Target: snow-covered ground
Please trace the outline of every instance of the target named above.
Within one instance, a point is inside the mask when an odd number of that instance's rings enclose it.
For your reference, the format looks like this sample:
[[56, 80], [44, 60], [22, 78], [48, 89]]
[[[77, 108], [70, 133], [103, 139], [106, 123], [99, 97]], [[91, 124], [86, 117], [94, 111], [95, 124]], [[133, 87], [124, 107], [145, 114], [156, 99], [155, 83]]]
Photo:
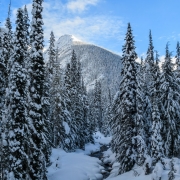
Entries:
[[[86, 144], [84, 151], [79, 149], [74, 152], [70, 153], [66, 153], [63, 149], [53, 149], [52, 152], [51, 159], [52, 165], [48, 169], [48, 179], [51, 180], [102, 180], [103, 177], [101, 172], [105, 169], [102, 165], [102, 161], [97, 158], [89, 156], [91, 153], [98, 152], [103, 144], [107, 145], [111, 142], [111, 137], [105, 137], [98, 131], [94, 136], [95, 144]], [[107, 180], [159, 180], [159, 177], [161, 177], [161, 180], [168, 180], [168, 174], [170, 170], [170, 159], [164, 159], [165, 167], [163, 167], [159, 162], [154, 169], [153, 173], [149, 175], [144, 175], [143, 167], [134, 167], [134, 169], [129, 172], [125, 173], [121, 175], [117, 175], [119, 164], [115, 160], [115, 156], [109, 148], [104, 154], [103, 163], [106, 164], [108, 163], [113, 164], [111, 173]], [[173, 160], [175, 172], [175, 180], [180, 180], [180, 159], [174, 158]]]
[[90, 143], [85, 146], [85, 151], [78, 149], [77, 148], [76, 152], [71, 153], [67, 153], [61, 149], [53, 149], [52, 152], [51, 160], [52, 164], [48, 169], [48, 179], [51, 180], [101, 180], [102, 176], [101, 171], [105, 168], [101, 166], [101, 162], [98, 158], [90, 157], [89, 154], [99, 151], [102, 144], [109, 144], [112, 138], [108, 137], [104, 137], [101, 133], [97, 132], [94, 136], [95, 141], [95, 145]]

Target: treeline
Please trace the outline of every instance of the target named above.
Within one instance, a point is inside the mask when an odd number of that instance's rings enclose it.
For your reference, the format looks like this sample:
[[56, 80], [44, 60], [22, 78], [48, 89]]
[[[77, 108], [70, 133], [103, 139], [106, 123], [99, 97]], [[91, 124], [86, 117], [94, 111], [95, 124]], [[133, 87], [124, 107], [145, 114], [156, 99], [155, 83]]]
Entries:
[[[165, 59], [160, 70], [158, 52], [154, 50], [152, 36], [150, 30], [149, 39], [149, 44], [145, 60], [141, 59], [141, 64], [136, 63], [137, 55], [135, 51], [135, 43], [130, 24], [128, 24], [122, 58], [123, 67], [121, 72], [122, 78], [120, 85], [120, 89], [115, 98], [112, 104], [110, 114], [111, 118], [110, 123], [113, 137], [111, 143], [113, 152], [115, 152], [117, 161], [120, 163], [119, 170], [119, 174], [129, 171], [133, 168], [135, 164], [140, 166], [144, 166], [145, 174], [149, 174], [156, 165], [157, 163], [161, 163], [163, 167], [165, 165], [164, 158], [170, 158], [179, 157], [180, 147], [180, 83], [179, 79], [180, 75], [179, 69], [180, 65], [180, 48], [179, 43], [177, 43], [176, 60], [175, 64], [172, 63], [172, 56], [167, 43], [165, 50]], [[168, 177], [171, 179], [173, 175], [173, 163], [171, 163], [171, 170]]]
[[[85, 149], [85, 144], [89, 142], [93, 143], [93, 139], [92, 135], [96, 127], [101, 127], [102, 119], [100, 104], [102, 99], [97, 95], [102, 91], [98, 89], [90, 106], [86, 90], [81, 72], [81, 64], [73, 50], [70, 61], [64, 73], [60, 67], [60, 63], [58, 60], [58, 50], [55, 46], [55, 38], [52, 31], [50, 35], [50, 44], [48, 50], [49, 59], [46, 65], [43, 56], [44, 40], [43, 31], [42, 4], [43, 0], [33, 0], [32, 6], [32, 19], [30, 23], [26, 6], [24, 9], [19, 8], [17, 12], [16, 27], [13, 33], [10, 18], [10, 8], [6, 21], [5, 28], [1, 28], [0, 39], [0, 126], [0, 173], [3, 179], [24, 179], [43, 180], [47, 179], [47, 172], [46, 168], [51, 164], [50, 159], [51, 151], [52, 147], [57, 148], [62, 148], [68, 152], [75, 151], [76, 148]], [[95, 83], [99, 87], [100, 83]]]

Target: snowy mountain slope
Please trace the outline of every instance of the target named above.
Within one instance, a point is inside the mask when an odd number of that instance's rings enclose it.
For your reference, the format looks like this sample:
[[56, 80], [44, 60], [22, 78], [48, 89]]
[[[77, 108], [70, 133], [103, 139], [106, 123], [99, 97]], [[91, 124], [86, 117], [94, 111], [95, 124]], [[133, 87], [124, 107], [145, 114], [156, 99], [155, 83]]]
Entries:
[[[58, 47], [59, 51], [59, 60], [62, 68], [66, 67], [67, 62], [70, 62], [72, 50], [74, 49], [78, 59], [79, 59], [82, 65], [82, 74], [88, 91], [94, 88], [94, 84], [96, 79], [102, 81], [103, 96], [107, 96], [108, 88], [112, 89], [110, 90], [113, 95], [118, 89], [120, 81], [120, 77], [121, 65], [120, 56], [100, 47], [99, 47], [95, 45], [86, 43], [79, 40], [75, 37], [71, 35], [65, 35], [60, 37], [56, 43]], [[47, 58], [47, 53], [46, 51], [45, 57]]]

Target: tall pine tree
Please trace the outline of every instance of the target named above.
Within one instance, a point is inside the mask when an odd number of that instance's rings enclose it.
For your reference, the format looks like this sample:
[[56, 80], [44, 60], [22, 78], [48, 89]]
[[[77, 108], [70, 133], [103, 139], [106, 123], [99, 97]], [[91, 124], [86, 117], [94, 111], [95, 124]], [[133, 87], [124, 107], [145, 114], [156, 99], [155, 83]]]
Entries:
[[12, 66], [9, 77], [8, 90], [10, 102], [7, 110], [8, 112], [7, 116], [9, 120], [8, 124], [8, 128], [9, 132], [7, 136], [8, 141], [9, 153], [9, 167], [10, 178], [14, 177], [16, 179], [25, 179], [29, 178], [28, 170], [28, 166], [27, 143], [30, 140], [28, 136], [28, 127], [26, 109], [26, 90], [25, 92], [26, 86], [26, 70], [24, 67], [25, 61], [24, 63], [26, 53], [25, 36], [23, 32], [24, 25], [23, 20], [23, 10], [18, 8], [17, 14], [16, 29], [15, 33], [13, 51], [12, 55], [10, 59], [12, 63]]
[[120, 99], [115, 102], [119, 102], [121, 104], [117, 104], [116, 108], [117, 108], [115, 112], [113, 121], [114, 121], [113, 137], [112, 144], [112, 148], [113, 150], [116, 154], [116, 158], [117, 160], [120, 164], [119, 170], [119, 174], [121, 174], [125, 172], [130, 171], [134, 165], [135, 161], [133, 157], [134, 150], [133, 149], [133, 138], [135, 135], [135, 131], [134, 133], [135, 128], [136, 106], [136, 91], [137, 87], [136, 76], [136, 65], [135, 60], [137, 57], [135, 50], [134, 41], [131, 27], [129, 22], [125, 40], [125, 46], [124, 44], [123, 49], [122, 62], [123, 66], [121, 74], [122, 74], [122, 79], [120, 85], [120, 92], [119, 96], [116, 96]]
[[152, 128], [151, 145], [151, 155], [153, 159], [153, 164], [157, 163], [160, 160], [162, 160], [163, 154], [164, 153], [163, 148], [163, 143], [161, 135], [162, 124], [161, 119], [159, 107], [160, 107], [160, 94], [159, 90], [160, 84], [160, 72], [158, 63], [159, 61], [157, 51], [156, 53], [156, 62], [154, 66], [152, 83], [154, 88], [152, 93], [153, 97], [152, 102]]
[[162, 118], [163, 128], [162, 137], [164, 142], [165, 154], [166, 156], [171, 157], [177, 156], [179, 151], [179, 127], [180, 113], [179, 115], [180, 109], [179, 99], [180, 97], [179, 92], [180, 90], [175, 78], [175, 76], [173, 70], [173, 66], [170, 51], [169, 53], [168, 43], [166, 46], [166, 52], [165, 61], [162, 67], [163, 71], [161, 75], [160, 83], [161, 83], [160, 89], [161, 93], [161, 97], [160, 101], [162, 102], [163, 106], [162, 108], [164, 111]]
[[151, 142], [150, 138], [151, 136], [152, 118], [152, 98], [153, 86], [152, 82], [153, 76], [154, 58], [154, 50], [152, 37], [151, 30], [149, 33], [149, 44], [147, 52], [147, 56], [145, 60], [145, 79], [145, 91], [144, 89], [145, 97], [145, 110], [144, 108], [145, 114], [145, 126], [146, 142], [149, 150], [150, 148]]
[[30, 37], [31, 50], [30, 51], [30, 70], [31, 68], [30, 75], [30, 80], [31, 78], [29, 90], [30, 92], [29, 109], [28, 114], [29, 112], [29, 119], [32, 137], [33, 142], [31, 142], [33, 147], [29, 147], [32, 153], [32, 155], [30, 165], [30, 175], [32, 179], [47, 179], [46, 176], [46, 167], [45, 156], [44, 154], [49, 152], [45, 152], [44, 150], [47, 144], [45, 139], [44, 126], [42, 103], [43, 92], [44, 84], [44, 75], [45, 71], [44, 67], [43, 50], [43, 31], [42, 24], [43, 26], [42, 15], [42, 9], [43, 11], [42, 4], [43, 0], [33, 0], [33, 2], [32, 7], [33, 5], [32, 14], [32, 19]]

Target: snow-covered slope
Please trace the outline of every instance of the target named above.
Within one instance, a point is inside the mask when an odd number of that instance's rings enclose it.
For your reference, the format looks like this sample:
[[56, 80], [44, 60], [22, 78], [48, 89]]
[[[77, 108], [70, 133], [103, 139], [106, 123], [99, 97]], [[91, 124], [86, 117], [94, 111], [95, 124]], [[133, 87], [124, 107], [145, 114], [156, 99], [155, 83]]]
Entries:
[[[103, 95], [107, 95], [108, 89], [109, 88], [110, 88], [112, 92], [110, 93], [114, 94], [118, 89], [119, 85], [120, 73], [121, 65], [120, 56], [100, 47], [99, 47], [95, 45], [86, 43], [79, 40], [75, 37], [71, 35], [65, 35], [60, 37], [56, 43], [59, 49], [59, 59], [62, 68], [66, 67], [67, 62], [69, 62], [71, 58], [71, 54], [73, 49], [74, 49], [82, 65], [82, 72], [85, 83], [87, 87], [88, 91], [94, 88], [94, 84], [96, 79], [101, 81], [102, 83]], [[45, 56], [47, 57], [47, 53]]]

